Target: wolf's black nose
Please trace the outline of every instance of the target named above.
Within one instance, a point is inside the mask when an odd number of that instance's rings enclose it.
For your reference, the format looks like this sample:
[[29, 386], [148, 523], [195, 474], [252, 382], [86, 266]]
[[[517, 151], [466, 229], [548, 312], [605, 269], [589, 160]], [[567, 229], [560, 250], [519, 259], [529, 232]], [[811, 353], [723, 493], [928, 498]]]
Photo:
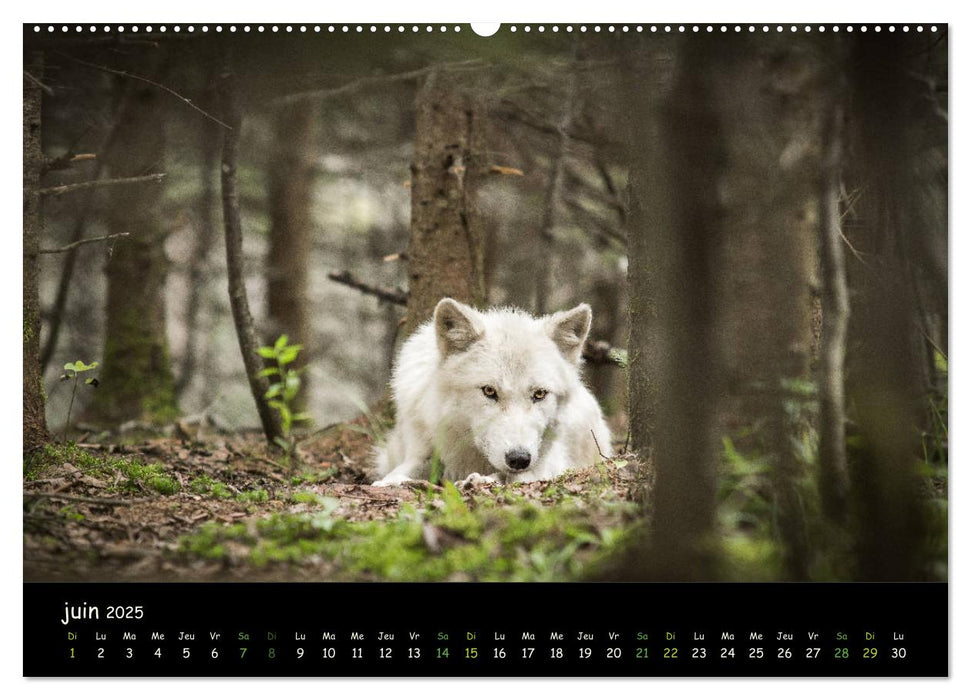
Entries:
[[528, 452], [520, 448], [516, 448], [507, 452], [505, 456], [505, 460], [507, 464], [511, 469], [519, 471], [526, 469], [530, 465], [531, 457]]

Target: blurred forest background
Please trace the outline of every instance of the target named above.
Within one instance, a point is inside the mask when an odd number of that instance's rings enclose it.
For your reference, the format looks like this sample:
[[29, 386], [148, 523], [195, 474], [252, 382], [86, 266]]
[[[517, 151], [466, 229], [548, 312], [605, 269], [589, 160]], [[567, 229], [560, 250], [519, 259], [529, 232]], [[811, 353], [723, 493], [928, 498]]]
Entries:
[[[25, 553], [38, 577], [59, 577], [71, 555], [94, 541], [119, 577], [156, 576], [192, 565], [201, 579], [228, 576], [227, 543], [245, 541], [247, 576], [272, 577], [262, 564], [316, 557], [309, 576], [342, 577], [331, 548], [335, 522], [381, 520], [375, 513], [348, 515], [346, 483], [367, 491], [366, 454], [389, 424], [386, 389], [395, 349], [444, 294], [480, 305], [514, 305], [540, 315], [586, 301], [595, 310], [585, 376], [608, 416], [622, 457], [561, 483], [515, 494], [554, 509], [580, 497], [577, 532], [538, 530], [512, 546], [525, 567], [475, 573], [483, 561], [444, 556], [505, 525], [501, 518], [470, 528], [465, 515], [495, 493], [458, 494], [452, 487], [394, 496], [403, 542], [434, 560], [357, 563], [377, 578], [577, 578], [945, 579], [947, 559], [947, 42], [945, 29], [846, 35], [801, 32], [679, 36], [624, 31], [508, 30], [487, 39], [437, 26], [417, 31], [249, 33], [74, 32], [54, 37], [25, 26], [24, 432], [25, 474]], [[233, 496], [233, 508], [209, 510], [159, 537], [91, 523], [139, 518], [113, 499], [120, 473], [133, 491], [180, 500]], [[282, 354], [302, 379], [281, 407], [265, 397], [281, 370], [259, 371]], [[269, 514], [275, 546], [253, 540], [241, 519]], [[263, 463], [269, 473], [246, 477], [225, 466], [236, 458]], [[397, 508], [416, 499], [426, 516], [417, 528]], [[327, 513], [331, 525], [307, 528], [306, 512]], [[172, 563], [171, 552], [210, 560], [209, 565]], [[281, 525], [284, 510], [305, 519]]]

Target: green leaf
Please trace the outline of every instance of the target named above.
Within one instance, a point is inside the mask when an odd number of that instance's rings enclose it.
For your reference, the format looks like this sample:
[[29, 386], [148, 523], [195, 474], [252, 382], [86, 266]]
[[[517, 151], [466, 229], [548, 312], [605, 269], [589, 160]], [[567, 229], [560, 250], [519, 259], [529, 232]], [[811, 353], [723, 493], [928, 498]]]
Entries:
[[277, 340], [274, 345], [274, 349], [278, 351], [281, 350], [287, 346], [289, 338], [286, 334], [282, 334]]
[[278, 362], [282, 365], [290, 364], [295, 360], [302, 347], [301, 345], [295, 345], [284, 348], [278, 355]]
[[263, 358], [272, 359], [276, 357], [276, 353], [273, 348], [264, 346], [257, 349], [257, 353]]
[[64, 365], [64, 369], [76, 372], [77, 373], [90, 370], [95, 368], [100, 364], [96, 361], [89, 365], [80, 360], [73, 363], [68, 363]]
[[279, 369], [276, 367], [267, 367], [259, 372], [257, 376], [263, 377], [267, 377], [272, 376], [279, 373]]
[[293, 415], [292, 419], [294, 422], [303, 421], [307, 421], [312, 420], [312, 415], [307, 412], [301, 412]]
[[271, 399], [276, 397], [280, 395], [283, 389], [282, 385], [278, 383], [271, 385], [267, 391], [264, 396], [267, 399]]

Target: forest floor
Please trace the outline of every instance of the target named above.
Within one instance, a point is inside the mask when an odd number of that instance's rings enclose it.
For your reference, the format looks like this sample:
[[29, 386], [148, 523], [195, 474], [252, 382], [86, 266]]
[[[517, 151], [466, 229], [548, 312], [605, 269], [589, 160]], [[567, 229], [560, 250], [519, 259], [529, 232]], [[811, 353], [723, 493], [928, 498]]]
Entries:
[[373, 443], [364, 420], [335, 426], [302, 442], [289, 464], [258, 435], [209, 435], [205, 439], [151, 438], [51, 444], [24, 458], [24, 581], [107, 581], [560, 580], [587, 577], [632, 539], [643, 520], [640, 468], [631, 455], [569, 472], [554, 481], [509, 485], [442, 486], [421, 482], [390, 488], [372, 488], [366, 466]]

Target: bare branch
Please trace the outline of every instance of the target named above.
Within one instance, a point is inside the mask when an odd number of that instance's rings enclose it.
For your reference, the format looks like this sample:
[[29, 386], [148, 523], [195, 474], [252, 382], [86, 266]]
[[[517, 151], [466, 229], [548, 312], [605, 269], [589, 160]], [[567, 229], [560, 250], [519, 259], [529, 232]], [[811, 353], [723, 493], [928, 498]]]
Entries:
[[614, 243], [624, 249], [628, 244], [628, 236], [625, 230], [597, 215], [573, 199], [568, 199], [564, 201], [576, 218], [581, 218], [585, 223], [595, 227], [596, 231], [590, 231], [587, 225], [578, 222], [583, 230], [595, 236], [604, 244]]
[[147, 182], [159, 182], [167, 175], [164, 173], [157, 173], [148, 175], [124, 178], [90, 180], [82, 182], [38, 189], [38, 194], [44, 196], [58, 196], [67, 193], [103, 186], [126, 184], [135, 184]]
[[340, 86], [299, 92], [282, 97], [274, 101], [278, 104], [289, 104], [308, 99], [324, 99], [343, 95], [367, 87], [417, 79], [423, 77], [433, 71], [461, 70], [488, 67], [488, 64], [476, 59], [429, 66], [401, 73], [362, 77]]
[[358, 279], [348, 271], [346, 271], [328, 273], [328, 278], [334, 281], [356, 289], [363, 293], [374, 296], [384, 301], [397, 305], [406, 306], [408, 297], [407, 293], [400, 290], [391, 289], [368, 284]]
[[46, 94], [50, 96], [54, 96], [54, 91], [48, 86], [35, 77], [28, 71], [24, 70], [23, 72], [24, 76], [41, 88]]
[[67, 252], [76, 248], [82, 245], [92, 243], [126, 237], [131, 234], [128, 232], [121, 232], [98, 237], [88, 238], [77, 240], [67, 245], [58, 248], [48, 249], [40, 249], [37, 253], [44, 254], [55, 254]]
[[172, 95], [183, 102], [191, 108], [226, 129], [231, 130], [229, 125], [197, 106], [194, 102], [168, 87], [148, 78], [131, 73], [127, 71], [115, 69], [108, 67], [88, 62], [58, 51], [57, 54], [82, 65], [105, 72], [123, 77], [132, 79], [147, 83]]
[[68, 151], [63, 155], [47, 160], [41, 169], [41, 175], [56, 170], [63, 170], [68, 168], [74, 163], [98, 159], [95, 153], [86, 153], [76, 154], [72, 151]]

